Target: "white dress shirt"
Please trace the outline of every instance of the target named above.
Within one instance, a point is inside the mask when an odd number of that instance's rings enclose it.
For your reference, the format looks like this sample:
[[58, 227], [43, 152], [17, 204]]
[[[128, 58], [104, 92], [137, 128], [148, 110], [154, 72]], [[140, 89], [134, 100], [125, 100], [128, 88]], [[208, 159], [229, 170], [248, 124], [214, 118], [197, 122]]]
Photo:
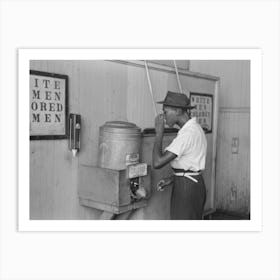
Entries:
[[164, 149], [178, 155], [175, 159], [171, 161], [172, 168], [188, 170], [196, 171], [205, 169], [205, 165], [207, 149], [207, 142], [205, 134], [203, 130], [194, 117], [194, 118], [188, 120], [184, 125], [178, 132], [176, 137], [169, 146]]

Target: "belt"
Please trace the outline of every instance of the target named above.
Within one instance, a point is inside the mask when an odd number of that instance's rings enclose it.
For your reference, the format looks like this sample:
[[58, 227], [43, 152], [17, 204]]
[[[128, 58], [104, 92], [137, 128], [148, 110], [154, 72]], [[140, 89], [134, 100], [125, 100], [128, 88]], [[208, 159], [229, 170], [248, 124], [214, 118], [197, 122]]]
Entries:
[[199, 181], [191, 176], [197, 176], [201, 174], [200, 169], [199, 171], [195, 171], [179, 169], [173, 169], [174, 173], [175, 176], [184, 177], [188, 178], [196, 183]]

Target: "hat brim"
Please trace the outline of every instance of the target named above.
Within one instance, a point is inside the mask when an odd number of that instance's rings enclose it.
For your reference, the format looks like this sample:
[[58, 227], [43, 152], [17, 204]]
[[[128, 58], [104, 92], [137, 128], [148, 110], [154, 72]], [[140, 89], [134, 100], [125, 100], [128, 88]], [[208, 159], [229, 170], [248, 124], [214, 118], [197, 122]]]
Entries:
[[157, 102], [156, 103], [165, 105], [167, 106], [179, 108], [192, 109], [196, 108], [196, 104], [195, 106], [188, 106], [176, 105], [162, 101]]

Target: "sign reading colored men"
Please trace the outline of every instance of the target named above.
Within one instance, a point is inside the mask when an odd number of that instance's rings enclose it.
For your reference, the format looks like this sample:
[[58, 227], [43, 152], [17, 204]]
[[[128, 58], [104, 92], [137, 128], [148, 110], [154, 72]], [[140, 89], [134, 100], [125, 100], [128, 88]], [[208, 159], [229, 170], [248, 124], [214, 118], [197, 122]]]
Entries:
[[192, 110], [191, 111], [192, 117], [196, 117], [198, 122], [206, 133], [211, 133], [212, 131], [212, 127], [213, 107], [213, 96], [209, 94], [194, 93], [190, 92], [190, 97], [191, 105], [197, 107]]
[[66, 123], [67, 119], [67, 84], [68, 76], [36, 71], [31, 70], [30, 73], [30, 135], [31, 139], [45, 139], [66, 138], [67, 132], [67, 127]]

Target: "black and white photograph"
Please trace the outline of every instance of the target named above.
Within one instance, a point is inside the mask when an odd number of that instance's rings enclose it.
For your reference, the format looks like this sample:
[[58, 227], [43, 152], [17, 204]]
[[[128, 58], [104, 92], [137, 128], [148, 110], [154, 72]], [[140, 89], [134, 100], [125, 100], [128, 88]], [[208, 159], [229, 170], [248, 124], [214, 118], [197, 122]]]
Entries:
[[[222, 219], [227, 220], [250, 219], [250, 60], [244, 60], [119, 60], [56, 61], [48, 60], [30, 60], [30, 220], [91, 219], [197, 220], [206, 219]], [[61, 127], [66, 139], [49, 138]]]
[[[29, 102], [23, 99], [28, 108], [21, 107], [28, 116], [22, 119], [24, 128], [28, 120], [29, 131], [23, 131], [29, 135], [29, 169], [20, 181], [26, 181], [29, 188], [22, 188], [19, 203], [25, 207], [20, 213], [20, 230], [25, 230], [24, 221], [35, 226], [37, 221], [45, 221], [45, 229], [53, 229], [50, 221], [80, 221], [87, 222], [104, 220], [108, 222], [115, 220], [120, 221], [107, 226], [121, 230], [153, 229], [166, 230], [172, 220], [178, 221], [173, 230], [256, 230], [261, 224], [260, 184], [256, 185], [251, 193], [251, 145], [251, 88], [257, 86], [256, 74], [260, 72], [260, 51], [256, 49], [238, 50], [208, 50], [144, 50], [94, 50], [59, 50], [21, 49], [19, 53], [19, 81], [24, 92], [29, 92]], [[123, 220], [134, 221], [155, 221], [146, 228], [140, 225], [121, 224]], [[149, 59], [121, 59], [125, 55], [144, 56]], [[168, 58], [173, 55], [176, 59], [156, 59], [158, 56]], [[94, 230], [105, 229], [97, 223]], [[101, 55], [109, 59], [92, 59]], [[82, 55], [83, 59], [72, 59]], [[196, 59], [200, 56], [209, 59]], [[51, 59], [42, 59], [51, 55]], [[119, 59], [110, 59], [113, 55]], [[226, 222], [217, 224], [217, 220]]]
[[101, 0], [38, 0], [0, 0], [0, 7], [0, 199], [0, 280], [215, 280], [280, 280], [280, 210], [279, 206], [280, 130], [280, 0], [164, 0]]

